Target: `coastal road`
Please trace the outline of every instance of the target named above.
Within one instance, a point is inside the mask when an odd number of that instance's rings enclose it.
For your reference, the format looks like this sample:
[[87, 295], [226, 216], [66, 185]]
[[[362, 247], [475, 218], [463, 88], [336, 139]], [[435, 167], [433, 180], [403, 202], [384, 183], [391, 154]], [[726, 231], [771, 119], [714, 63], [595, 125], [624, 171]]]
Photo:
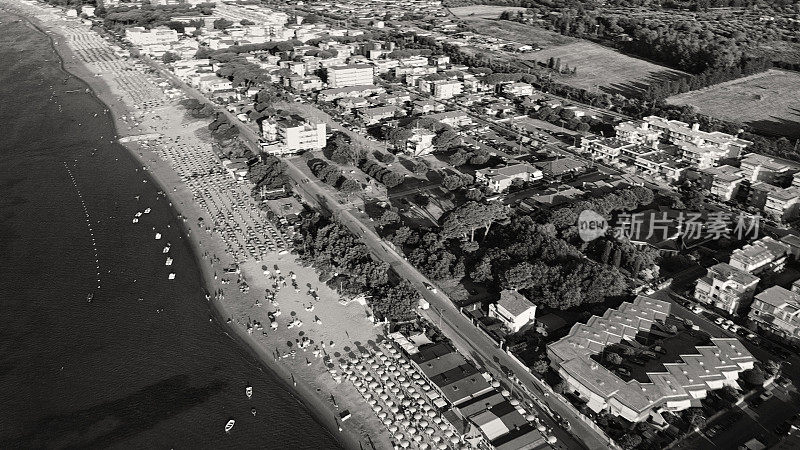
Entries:
[[[509, 356], [457, 309], [451, 300], [439, 290], [435, 293], [425, 288], [425, 283], [434, 284], [393, 249], [386, 244], [369, 225], [362, 223], [347, 206], [341, 203], [335, 192], [316, 183], [306, 182], [307, 177], [297, 166], [295, 160], [283, 159], [287, 164], [287, 174], [293, 179], [300, 194], [309, 202], [327, 210], [364, 242], [376, 257], [392, 266], [398, 275], [411, 282], [431, 305], [431, 309], [421, 312], [424, 317], [439, 326], [443, 333], [451, 339], [459, 350], [468, 355], [496, 378], [510, 385], [516, 380], [532, 393], [540, 392], [532, 375]], [[537, 395], [533, 403], [539, 415], [559, 441], [558, 448], [577, 449], [605, 449], [609, 447], [606, 439], [593, 430], [569, 408], [551, 396]], [[210, 105], [228, 117], [231, 123], [238, 127], [244, 139], [257, 151], [260, 136], [251, 128], [237, 119], [234, 115], [209, 100], [199, 91], [188, 85], [156, 62], [143, 58], [150, 65], [168, 79], [181, 86], [188, 95]], [[570, 432], [558, 425], [539, 407], [540, 402], [570, 423]]]

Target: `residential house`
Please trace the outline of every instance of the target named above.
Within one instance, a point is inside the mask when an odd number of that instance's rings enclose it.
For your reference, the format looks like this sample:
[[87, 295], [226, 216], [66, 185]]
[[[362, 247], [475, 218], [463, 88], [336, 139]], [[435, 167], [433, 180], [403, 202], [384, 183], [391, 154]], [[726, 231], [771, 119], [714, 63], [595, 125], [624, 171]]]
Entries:
[[460, 110], [455, 111], [448, 111], [426, 115], [425, 117], [433, 119], [450, 126], [454, 128], [459, 128], [463, 126], [470, 125], [473, 123], [470, 115], [466, 111]]
[[614, 138], [605, 138], [595, 135], [581, 138], [581, 151], [590, 155], [595, 160], [599, 160], [608, 163], [612, 163], [618, 160], [621, 155], [624, 148], [634, 148], [637, 144], [630, 143]]
[[532, 96], [535, 91], [532, 85], [527, 83], [519, 82], [515, 82], [502, 85], [502, 93], [515, 97]]
[[699, 170], [702, 187], [708, 190], [713, 197], [721, 201], [730, 201], [737, 196], [742, 185], [745, 180], [745, 174], [741, 169], [728, 165], [707, 168]]
[[530, 164], [516, 164], [499, 168], [489, 168], [477, 170], [475, 176], [476, 181], [487, 185], [490, 191], [496, 193], [504, 192], [510, 187], [514, 180], [519, 179], [525, 182], [538, 180], [543, 178], [543, 172]]
[[766, 216], [778, 222], [788, 222], [797, 218], [800, 206], [800, 187], [793, 186], [785, 189], [779, 188], [767, 193], [766, 201], [764, 207], [764, 212]]
[[739, 249], [734, 250], [730, 258], [730, 265], [739, 270], [747, 272], [754, 275], [759, 275], [765, 272], [779, 272], [783, 270], [790, 247], [786, 244], [771, 237], [766, 236], [758, 240]]
[[362, 108], [357, 111], [358, 116], [362, 119], [365, 125], [372, 125], [381, 122], [382, 120], [394, 117], [399, 114], [402, 110], [395, 106], [383, 106], [368, 108]]
[[792, 341], [800, 341], [800, 294], [778, 286], [773, 286], [755, 296], [748, 318], [759, 328], [764, 329]]
[[701, 302], [715, 306], [731, 314], [735, 314], [751, 300], [760, 278], [726, 263], [718, 263], [707, 270], [706, 276], [698, 280], [695, 289], [695, 299]]
[[534, 321], [536, 313], [536, 306], [522, 294], [515, 290], [502, 290], [499, 301], [489, 305], [489, 316], [500, 320], [511, 332], [516, 333], [526, 325]]
[[423, 156], [434, 152], [433, 139], [436, 135], [436, 134], [429, 130], [422, 128], [415, 128], [411, 130], [413, 134], [406, 140], [405, 153], [415, 157]]
[[645, 121], [630, 121], [619, 123], [615, 128], [616, 138], [625, 142], [652, 147], [656, 145], [660, 140], [662, 135], [662, 131], [651, 128], [649, 123]]
[[791, 181], [791, 176], [795, 171], [789, 165], [782, 163], [773, 158], [759, 154], [751, 153], [742, 158], [740, 166], [747, 179], [752, 183], [760, 181], [776, 185], [782, 185]]
[[553, 176], [561, 176], [570, 173], [574, 173], [582, 171], [586, 168], [583, 162], [568, 157], [560, 158], [548, 161], [536, 162], [535, 165], [541, 169], [546, 174]]
[[441, 342], [419, 347], [419, 351], [409, 357], [411, 361], [424, 376], [428, 383], [433, 386], [450, 405], [456, 406], [494, 390], [474, 365], [469, 362], [449, 344]]

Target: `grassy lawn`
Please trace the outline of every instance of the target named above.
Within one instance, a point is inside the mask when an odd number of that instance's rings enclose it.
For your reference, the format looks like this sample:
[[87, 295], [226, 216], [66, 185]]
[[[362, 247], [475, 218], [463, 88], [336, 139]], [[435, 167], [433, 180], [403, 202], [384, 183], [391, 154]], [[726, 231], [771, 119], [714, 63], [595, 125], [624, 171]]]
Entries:
[[673, 104], [690, 105], [696, 108], [698, 112], [722, 119], [748, 124], [758, 131], [769, 134], [784, 135], [793, 138], [800, 138], [800, 73], [778, 70], [771, 70], [762, 73], [720, 84], [704, 89], [669, 97], [668, 102]]

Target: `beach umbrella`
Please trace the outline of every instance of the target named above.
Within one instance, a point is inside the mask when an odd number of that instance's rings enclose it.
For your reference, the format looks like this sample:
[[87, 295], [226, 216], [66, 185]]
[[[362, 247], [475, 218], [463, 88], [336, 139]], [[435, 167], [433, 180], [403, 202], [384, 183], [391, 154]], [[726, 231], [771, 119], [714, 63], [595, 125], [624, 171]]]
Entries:
[[422, 385], [422, 390], [426, 392], [430, 391], [431, 389], [431, 387], [429, 385], [425, 384]]
[[438, 445], [439, 450], [446, 450], [448, 448], [447, 444], [443, 443], [442, 443]]
[[407, 408], [407, 409], [409, 413], [410, 414], [414, 415], [417, 411], [416, 407], [415, 407], [412, 405]]
[[420, 449], [423, 450], [427, 450], [429, 449], [429, 445], [426, 443], [421, 443], [420, 445]]
[[420, 398], [419, 398], [416, 400], [417, 404], [421, 406], [426, 404], [424, 399]]
[[547, 428], [546, 427], [545, 425], [541, 424], [540, 424], [536, 427], [539, 432], [545, 432]]
[[399, 428], [395, 425], [393, 425], [388, 428], [388, 429], [390, 432], [391, 433], [395, 433], [398, 429]]
[[377, 413], [382, 411], [382, 407], [378, 405], [374, 405], [376, 406], [373, 406], [373, 411]]
[[433, 408], [428, 404], [426, 403], [422, 405], [422, 409], [425, 411], [428, 411]]
[[447, 438], [448, 436], [448, 438], [453, 436], [454, 434], [454, 432], [448, 428], [444, 430], [444, 433]]
[[415, 435], [413, 438], [414, 441], [417, 442], [421, 442], [423, 438], [419, 435]]
[[406, 419], [405, 415], [402, 413], [400, 413], [396, 415], [396, 419], [401, 422]]
[[379, 383], [373, 381], [369, 383], [369, 387], [370, 389], [374, 389], [379, 386]]
[[525, 417], [528, 422], [533, 422], [535, 420], [535, 416], [531, 414], [529, 414]]
[[414, 392], [410, 394], [414, 399], [418, 399], [421, 398], [421, 394], [418, 393], [418, 392]]
[[441, 424], [442, 420], [440, 417], [436, 416], [433, 417], [433, 422], [437, 424]]
[[400, 442], [400, 446], [403, 448], [407, 448], [411, 445], [410, 444], [408, 441], [404, 440]]
[[393, 375], [398, 378], [398, 381], [400, 381], [399, 378], [401, 376], [401, 372], [399, 370], [395, 370], [394, 372], [393, 370]]
[[391, 406], [390, 410], [392, 411], [390, 412], [397, 414], [395, 413], [399, 412], [399, 408], [396, 406]]
[[387, 394], [383, 393], [384, 394], [380, 394], [380, 396], [381, 400], [386, 401], [390, 398], [389, 397]]
[[392, 393], [396, 394], [400, 392], [400, 389], [396, 387], [392, 387], [391, 390]]
[[402, 383], [402, 382], [406, 382], [406, 377], [398, 374], [397, 379], [398, 381]]
[[491, 386], [495, 389], [500, 387], [500, 383], [499, 382], [495, 380], [496, 381], [492, 381]]
[[372, 369], [375, 370], [379, 369], [380, 366], [377, 364], [373, 363], [371, 366]]
[[[393, 372], [397, 371], [397, 367], [394, 365], [392, 364], [388, 366], [388, 369]], [[396, 375], [398, 375], [400, 374], [399, 370], [398, 372], [396, 372]]]
[[407, 430], [409, 434], [413, 434], [412, 435], [417, 433], [417, 429], [413, 427], [411, 427]]
[[367, 392], [368, 391], [367, 388], [362, 386], [358, 388], [359, 392], [363, 393], [362, 394]]
[[547, 437], [547, 442], [552, 445], [553, 443], [554, 445], [557, 441], [557, 439], [556, 437], [551, 435]]
[[404, 407], [408, 407], [411, 403], [411, 401], [407, 399], [404, 398], [401, 403]]
[[509, 403], [513, 406], [518, 406], [520, 404], [519, 400], [515, 399], [511, 399]]
[[386, 386], [390, 387], [390, 388], [395, 386], [395, 384], [392, 380], [386, 382]]
[[402, 420], [401, 423], [403, 427], [408, 428], [410, 425], [410, 421], [406, 420]]
[[422, 421], [419, 421], [419, 426], [422, 428], [424, 428], [428, 426], [429, 425], [428, 421], [424, 420], [420, 420]]
[[416, 372], [412, 374], [412, 378], [416, 380], [416, 379], [420, 379], [422, 377], [417, 373]]
[[364, 396], [365, 399], [369, 399], [373, 397], [372, 393], [367, 392]]
[[389, 380], [389, 376], [385, 374], [380, 374], [382, 375], [380, 377], [381, 381], [387, 382]]
[[450, 437], [450, 441], [452, 444], [456, 444], [460, 442], [460, 441], [459, 437], [455, 436], [451, 436], [453, 437]]
[[378, 404], [376, 403], [378, 402], [374, 399], [371, 399], [371, 397], [368, 401], [369, 404], [372, 405]]
[[364, 384], [362, 382], [356, 379], [353, 383], [355, 387], [360, 387]]
[[420, 412], [415, 412], [413, 416], [415, 420], [421, 420], [423, 416], [422, 415]]
[[425, 428], [425, 433], [429, 435], [433, 435], [435, 432], [434, 428], [428, 427]]
[[378, 415], [380, 416], [382, 414], [385, 416], [382, 419], [384, 425], [388, 427], [389, 426], [394, 422], [386, 416], [386, 413], [382, 413]]
[[410, 386], [410, 382], [406, 381], [402, 381], [401, 386], [404, 388], [408, 388]]
[[509, 397], [510, 396], [510, 392], [509, 391], [504, 389], [501, 393], [501, 395], [505, 397]]
[[[437, 415], [436, 411], [432, 410], [428, 410], [427, 413], [428, 417], [437, 418], [438, 418]], [[439, 423], [438, 421], [437, 423]], [[440, 420], [441, 422], [441, 419]]]

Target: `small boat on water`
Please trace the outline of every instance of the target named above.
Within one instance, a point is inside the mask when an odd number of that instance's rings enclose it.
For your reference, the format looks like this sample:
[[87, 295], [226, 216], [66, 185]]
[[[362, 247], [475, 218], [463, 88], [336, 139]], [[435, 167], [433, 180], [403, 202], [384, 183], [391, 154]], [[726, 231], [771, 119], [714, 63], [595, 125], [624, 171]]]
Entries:
[[155, 239], [158, 240], [162, 239], [161, 238], [161, 234], [160, 233], [156, 233], [155, 235]]
[[168, 277], [169, 280], [171, 280], [175, 279], [176, 274], [174, 273], [170, 273]]
[[140, 217], [142, 216], [142, 212], [137, 212], [135, 215], [135, 217]]
[[139, 222], [139, 219], [138, 218], [134, 218], [132, 221], [133, 224], [134, 222], [134, 224]]
[[225, 426], [225, 432], [228, 434], [235, 424], [235, 420], [234, 419], [230, 419]]
[[146, 208], [144, 211], [145, 214], [149, 214], [151, 212], [151, 208]]
[[246, 394], [249, 400], [251, 398], [253, 393], [253, 389], [252, 386], [247, 386], [246, 389]]
[[173, 259], [168, 257], [166, 260], [165, 265], [167, 266], [171, 266], [173, 262]]
[[251, 408], [251, 414], [254, 416], [256, 416], [256, 410], [255, 408]]
[[168, 245], [166, 246], [165, 246], [162, 252], [162, 253], [166, 254], [167, 253], [170, 251], [170, 246]]
[[89, 293], [87, 296], [87, 301], [88, 303], [92, 303], [93, 299], [93, 293]]

